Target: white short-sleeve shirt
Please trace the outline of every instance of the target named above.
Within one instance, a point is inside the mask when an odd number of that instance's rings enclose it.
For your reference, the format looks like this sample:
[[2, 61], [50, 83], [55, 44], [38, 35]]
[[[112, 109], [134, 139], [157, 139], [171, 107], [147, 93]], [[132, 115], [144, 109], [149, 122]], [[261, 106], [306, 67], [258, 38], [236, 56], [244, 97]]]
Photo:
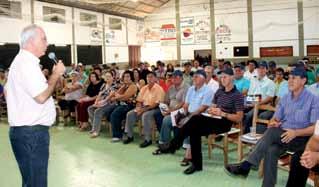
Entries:
[[39, 95], [46, 90], [48, 86], [47, 81], [40, 68], [39, 64], [40, 60], [35, 56], [31, 53], [25, 50], [20, 50], [16, 57], [14, 59], [10, 67], [7, 83], [5, 87], [8, 112], [8, 119], [10, 126], [26, 126], [41, 125], [50, 126], [54, 123], [56, 116], [56, 112], [53, 99], [51, 96], [44, 104], [38, 104], [34, 98]]

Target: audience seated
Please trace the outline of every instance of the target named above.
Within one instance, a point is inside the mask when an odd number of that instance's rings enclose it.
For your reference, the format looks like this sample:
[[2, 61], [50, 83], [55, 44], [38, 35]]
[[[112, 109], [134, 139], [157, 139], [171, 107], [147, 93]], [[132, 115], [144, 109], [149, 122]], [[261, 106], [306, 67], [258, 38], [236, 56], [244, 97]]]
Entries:
[[115, 93], [110, 99], [112, 101], [117, 103], [116, 107], [114, 109], [110, 115], [110, 120], [112, 127], [112, 142], [117, 142], [121, 140], [123, 135], [122, 121], [125, 120], [127, 112], [131, 111], [135, 106], [135, 98], [138, 89], [136, 85], [133, 81], [133, 72], [126, 70], [123, 74], [123, 84]]
[[307, 75], [305, 70], [301, 68], [294, 68], [289, 77], [288, 83], [289, 89], [289, 93], [284, 96], [280, 101], [276, 110], [276, 112], [269, 125], [269, 127], [264, 134], [246, 160], [238, 164], [230, 164], [227, 166], [225, 171], [232, 175], [247, 177], [251, 167], [258, 167], [261, 161], [264, 160], [264, 176], [262, 186], [265, 187], [274, 187], [276, 183], [277, 169], [277, 162], [280, 155], [286, 151], [297, 152], [304, 149], [309, 138], [312, 134], [314, 130], [314, 124], [319, 118], [319, 98], [310, 93], [305, 87], [307, 80]]
[[234, 66], [234, 85], [236, 86], [237, 90], [241, 92], [244, 96], [248, 96], [247, 95], [250, 85], [250, 81], [244, 77], [244, 75], [245, 67], [240, 64], [238, 64]]
[[110, 71], [105, 74], [106, 81], [104, 85], [102, 87], [100, 92], [95, 100], [94, 104], [88, 107], [89, 120], [91, 124], [92, 128], [90, 132], [91, 134], [91, 138], [94, 138], [98, 136], [100, 131], [101, 123], [103, 117], [106, 116], [109, 120], [109, 116], [116, 106], [115, 103], [110, 101], [110, 96], [111, 98], [112, 93], [116, 91], [119, 85], [115, 82], [116, 77], [115, 77]]
[[184, 69], [183, 74], [183, 79], [184, 83], [188, 85], [192, 85], [193, 81], [192, 78], [193, 74], [192, 70], [191, 72], [192, 67], [190, 62], [187, 62], [183, 64]]
[[253, 78], [257, 78], [258, 75], [257, 70], [258, 69], [256, 69], [258, 65], [256, 61], [254, 60], [249, 60], [247, 63], [247, 67], [248, 67], [247, 71], [244, 73], [244, 77], [249, 80], [251, 81]]
[[133, 141], [133, 127], [139, 118], [141, 118], [143, 128], [144, 142], [141, 143], [140, 146], [142, 148], [146, 147], [152, 144], [151, 135], [151, 131], [152, 123], [154, 119], [154, 113], [159, 110], [158, 106], [160, 102], [163, 102], [164, 96], [164, 92], [162, 88], [156, 83], [156, 76], [154, 72], [149, 72], [147, 75], [147, 82], [148, 84], [141, 89], [138, 96], [136, 100], [136, 108], [132, 110], [127, 113], [125, 128], [125, 132], [127, 136], [122, 143], [127, 144]]
[[77, 113], [77, 117], [79, 124], [79, 126], [80, 130], [85, 130], [88, 126], [87, 121], [88, 123], [88, 114], [87, 110], [90, 105], [94, 104], [96, 98], [104, 82], [99, 79], [98, 75], [94, 72], [92, 72], [89, 76], [89, 81], [90, 83], [88, 87], [87, 88], [85, 95], [81, 97], [78, 101], [78, 104], [76, 109]]
[[64, 116], [62, 117], [68, 117], [70, 114], [75, 112], [75, 108], [78, 103], [78, 100], [82, 97], [83, 93], [83, 86], [81, 82], [80, 81], [80, 74], [76, 71], [74, 71], [70, 73], [71, 77], [71, 83], [66, 83], [65, 87], [61, 91], [65, 94], [64, 99], [60, 100], [58, 103], [62, 111], [66, 111], [68, 113], [64, 113]]

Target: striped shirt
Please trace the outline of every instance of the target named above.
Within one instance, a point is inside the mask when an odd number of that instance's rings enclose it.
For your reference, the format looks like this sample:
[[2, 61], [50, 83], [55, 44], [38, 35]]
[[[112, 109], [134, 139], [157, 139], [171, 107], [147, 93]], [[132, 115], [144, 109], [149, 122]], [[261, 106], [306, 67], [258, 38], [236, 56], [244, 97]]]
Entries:
[[307, 89], [303, 89], [301, 93], [297, 98], [293, 98], [291, 91], [283, 97], [280, 101], [275, 112], [274, 117], [282, 122], [281, 128], [286, 129], [284, 128], [291, 129], [302, 129], [314, 124], [319, 118], [319, 98], [311, 93]]
[[216, 93], [214, 98], [213, 103], [217, 105], [217, 108], [219, 108], [224, 112], [232, 114], [235, 114], [236, 112], [243, 111], [244, 109], [244, 96], [239, 92], [235, 86], [234, 85], [233, 89], [227, 92], [226, 92], [224, 87], [221, 87]]

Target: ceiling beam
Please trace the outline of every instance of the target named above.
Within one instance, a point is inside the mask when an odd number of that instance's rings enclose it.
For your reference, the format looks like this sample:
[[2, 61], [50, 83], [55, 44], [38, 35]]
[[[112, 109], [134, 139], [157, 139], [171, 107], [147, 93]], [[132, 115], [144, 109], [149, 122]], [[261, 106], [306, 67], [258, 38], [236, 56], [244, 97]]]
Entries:
[[[49, 3], [66, 6], [71, 7], [93, 11], [103, 13], [105, 14], [117, 16], [129, 18], [139, 20], [144, 20], [144, 18], [129, 14], [124, 14], [117, 12], [109, 10], [105, 10], [107, 9], [101, 7], [97, 8], [92, 5], [84, 3], [78, 2], [77, 3], [64, 1], [60, 0], [39, 0], [37, 1]], [[149, 14], [148, 12], [147, 14]]]

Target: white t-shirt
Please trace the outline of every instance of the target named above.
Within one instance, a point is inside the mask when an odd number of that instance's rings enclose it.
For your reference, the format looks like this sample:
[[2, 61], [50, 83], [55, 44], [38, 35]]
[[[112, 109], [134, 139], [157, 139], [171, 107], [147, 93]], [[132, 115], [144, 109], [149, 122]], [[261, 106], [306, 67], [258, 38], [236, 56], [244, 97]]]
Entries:
[[10, 126], [26, 126], [41, 125], [50, 126], [54, 123], [56, 116], [56, 112], [53, 99], [51, 96], [44, 104], [38, 104], [34, 98], [39, 95], [46, 90], [48, 86], [47, 81], [41, 71], [39, 64], [40, 60], [35, 56], [31, 53], [25, 50], [20, 50], [18, 54], [13, 61], [10, 67], [7, 83], [5, 87], [7, 94], [6, 98], [7, 102], [8, 114], [8, 119]]

